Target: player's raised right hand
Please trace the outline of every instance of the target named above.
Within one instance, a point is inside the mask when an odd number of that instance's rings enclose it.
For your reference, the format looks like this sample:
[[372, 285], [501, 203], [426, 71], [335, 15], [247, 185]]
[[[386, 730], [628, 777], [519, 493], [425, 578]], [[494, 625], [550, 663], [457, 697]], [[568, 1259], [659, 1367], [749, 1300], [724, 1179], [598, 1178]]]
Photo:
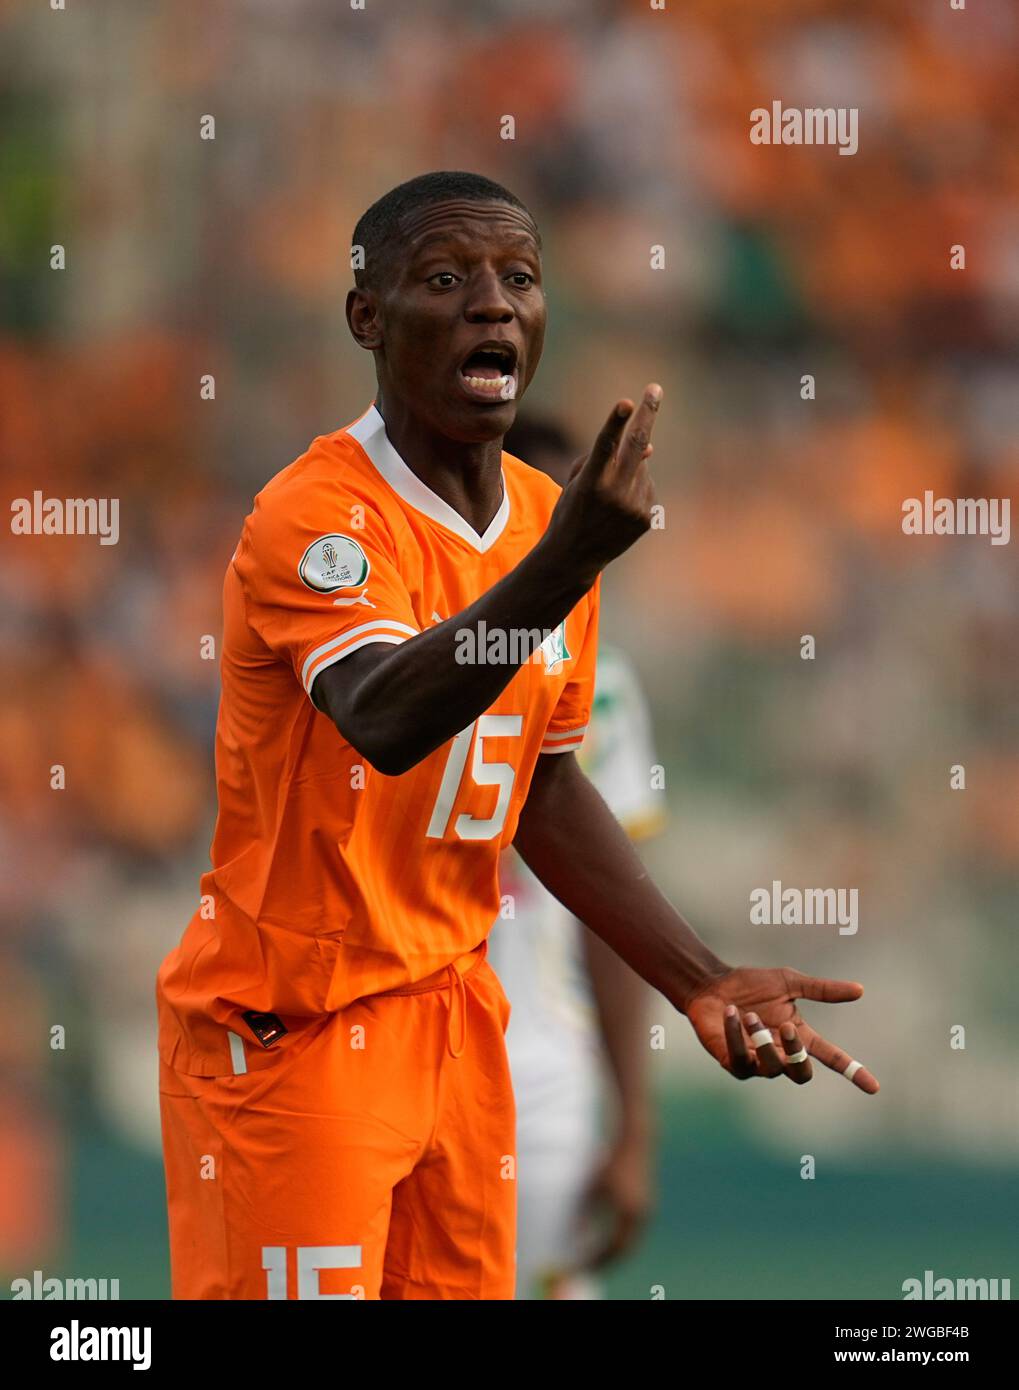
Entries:
[[546, 539], [559, 548], [570, 563], [589, 575], [591, 584], [604, 567], [633, 544], [651, 526], [654, 492], [648, 462], [652, 452], [651, 435], [662, 397], [661, 386], [649, 384], [637, 409], [629, 399], [618, 402], [599, 434], [590, 453], [578, 463], [553, 513]]

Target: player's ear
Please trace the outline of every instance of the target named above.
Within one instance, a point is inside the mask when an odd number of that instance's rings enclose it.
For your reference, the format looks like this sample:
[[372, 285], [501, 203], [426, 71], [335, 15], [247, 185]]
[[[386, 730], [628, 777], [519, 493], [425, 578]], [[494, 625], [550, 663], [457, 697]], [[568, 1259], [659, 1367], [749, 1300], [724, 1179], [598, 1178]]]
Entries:
[[346, 317], [351, 334], [359, 346], [367, 350], [376, 350], [382, 346], [382, 334], [379, 313], [379, 302], [374, 292], [366, 288], [353, 288], [348, 293], [346, 301]]

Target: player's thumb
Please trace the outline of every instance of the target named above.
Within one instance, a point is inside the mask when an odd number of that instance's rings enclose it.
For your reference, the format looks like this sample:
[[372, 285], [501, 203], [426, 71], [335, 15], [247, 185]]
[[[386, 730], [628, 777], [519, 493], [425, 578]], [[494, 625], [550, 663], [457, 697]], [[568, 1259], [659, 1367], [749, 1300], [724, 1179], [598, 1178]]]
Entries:
[[854, 1002], [864, 994], [863, 986], [857, 982], [811, 977], [794, 972], [796, 997], [825, 1003]]

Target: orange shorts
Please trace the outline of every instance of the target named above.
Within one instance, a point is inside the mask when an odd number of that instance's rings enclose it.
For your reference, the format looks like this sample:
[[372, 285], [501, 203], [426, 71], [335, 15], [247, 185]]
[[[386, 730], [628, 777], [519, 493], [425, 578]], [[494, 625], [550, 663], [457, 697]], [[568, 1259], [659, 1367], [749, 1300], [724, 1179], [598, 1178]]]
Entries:
[[[513, 1297], [516, 1192], [514, 1107], [504, 1040], [510, 1005], [481, 948], [439, 975], [406, 990], [366, 998], [339, 1012], [308, 1020], [283, 1020], [290, 1031], [270, 1049], [232, 1037], [236, 1075], [187, 1076], [160, 1062], [160, 1098], [168, 1198], [173, 1297], [187, 1299], [509, 1299]], [[245, 1055], [258, 1053], [258, 1066], [245, 1071]]]

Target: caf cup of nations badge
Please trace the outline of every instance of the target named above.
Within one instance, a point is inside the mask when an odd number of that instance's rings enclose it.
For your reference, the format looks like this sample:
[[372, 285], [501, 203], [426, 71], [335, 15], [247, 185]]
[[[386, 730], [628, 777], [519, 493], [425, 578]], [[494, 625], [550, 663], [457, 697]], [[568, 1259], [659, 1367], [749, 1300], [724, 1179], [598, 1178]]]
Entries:
[[319, 537], [305, 551], [299, 566], [299, 577], [307, 587], [321, 593], [330, 593], [341, 589], [361, 587], [368, 578], [370, 566], [367, 556], [355, 540], [342, 534], [332, 534]]

